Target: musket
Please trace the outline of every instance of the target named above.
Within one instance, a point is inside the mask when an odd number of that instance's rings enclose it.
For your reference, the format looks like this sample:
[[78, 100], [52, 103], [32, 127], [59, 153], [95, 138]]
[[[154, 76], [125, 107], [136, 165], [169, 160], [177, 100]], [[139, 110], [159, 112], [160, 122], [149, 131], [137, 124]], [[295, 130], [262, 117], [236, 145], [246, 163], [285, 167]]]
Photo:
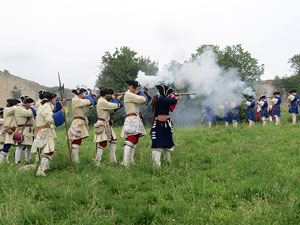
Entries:
[[[72, 172], [74, 171], [73, 166], [71, 153], [71, 149], [69, 136], [68, 131], [67, 120], [65, 112], [63, 112], [65, 119], [65, 126], [67, 138], [68, 148], [70, 160], [70, 163]], [[61, 81], [59, 72], [58, 71], [59, 86], [60, 96], [62, 100], [64, 96], [63, 97], [64, 91], [64, 85], [61, 84]], [[61, 102], [62, 106], [63, 108], [64, 106], [64, 101]]]
[[69, 101], [73, 100], [71, 99], [73, 98], [68, 98], [62, 99], [61, 97], [60, 97], [55, 100], [57, 101], [62, 101], [63, 100], [64, 102]]
[[114, 93], [114, 95], [119, 96], [120, 95], [124, 95], [125, 93], [126, 92], [122, 92], [118, 93]]
[[197, 95], [197, 93], [176, 93], [173, 95], [178, 96], [184, 96]]

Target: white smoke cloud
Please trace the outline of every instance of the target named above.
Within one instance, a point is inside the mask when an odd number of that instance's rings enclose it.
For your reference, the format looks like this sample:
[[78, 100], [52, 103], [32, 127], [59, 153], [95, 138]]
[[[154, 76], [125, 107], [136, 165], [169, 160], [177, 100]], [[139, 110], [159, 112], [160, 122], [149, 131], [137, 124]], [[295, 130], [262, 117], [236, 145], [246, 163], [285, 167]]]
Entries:
[[[238, 72], [235, 68], [226, 70], [219, 66], [217, 62], [217, 57], [211, 48], [207, 48], [196, 60], [185, 62], [179, 70], [173, 72], [166, 70], [159, 71], [156, 76], [149, 76], [142, 72], [139, 72], [137, 79], [141, 84], [143, 86], [154, 87], [154, 85], [161, 83], [168, 85], [174, 85], [175, 89], [186, 89], [190, 92], [195, 92], [199, 98], [199, 102], [193, 105], [198, 108], [196, 110], [190, 109], [188, 105], [185, 105], [184, 110], [185, 112], [190, 111], [194, 113], [201, 110], [206, 104], [211, 104], [217, 115], [221, 116], [222, 112], [219, 109], [219, 105], [224, 103], [226, 101], [240, 104], [244, 98], [243, 94], [255, 96], [255, 92], [244, 82], [237, 76]], [[187, 117], [191, 118], [189, 114]]]

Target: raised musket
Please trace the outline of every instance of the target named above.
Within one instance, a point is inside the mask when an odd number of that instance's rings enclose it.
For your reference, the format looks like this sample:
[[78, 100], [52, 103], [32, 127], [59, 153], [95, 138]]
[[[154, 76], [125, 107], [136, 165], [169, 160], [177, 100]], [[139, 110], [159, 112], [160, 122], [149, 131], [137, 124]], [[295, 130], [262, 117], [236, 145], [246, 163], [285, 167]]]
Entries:
[[186, 96], [197, 95], [197, 93], [176, 93], [173, 95], [178, 96]]

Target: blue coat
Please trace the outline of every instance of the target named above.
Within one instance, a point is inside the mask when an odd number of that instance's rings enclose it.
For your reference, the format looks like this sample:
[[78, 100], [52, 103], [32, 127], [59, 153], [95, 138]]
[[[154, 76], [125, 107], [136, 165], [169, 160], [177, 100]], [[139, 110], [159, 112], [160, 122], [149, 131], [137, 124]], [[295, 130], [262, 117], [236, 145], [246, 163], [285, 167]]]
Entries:
[[232, 110], [231, 114], [232, 116], [232, 120], [238, 120], [236, 121], [240, 120], [240, 116], [239, 112], [240, 108], [240, 105], [236, 105]]
[[207, 119], [208, 122], [215, 122], [216, 120], [216, 118], [213, 112], [213, 110], [211, 106], [212, 105], [206, 105], [205, 108]]
[[[157, 120], [154, 121], [152, 128], [151, 136], [152, 140], [152, 148], [171, 148], [174, 146], [173, 137], [173, 124], [170, 118], [165, 122], [161, 122]], [[174, 98], [169, 98], [161, 96], [157, 99], [155, 111], [155, 118], [159, 115], [169, 115], [170, 110], [170, 106], [176, 104], [178, 99]]]
[[273, 110], [274, 108], [273, 114], [280, 117], [281, 114], [280, 105], [282, 101], [281, 102], [281, 97], [279, 96], [277, 97], [278, 101], [277, 103], [273, 105]]
[[224, 106], [224, 110], [222, 120], [224, 122], [230, 122], [231, 120], [230, 107], [229, 103], [225, 103]]
[[293, 95], [295, 96], [295, 98], [290, 104], [289, 113], [294, 113], [298, 114], [299, 113], [298, 108], [297, 102], [298, 98], [298, 94]]
[[251, 102], [251, 105], [247, 107], [247, 114], [246, 119], [248, 120], [252, 120], [254, 121], [255, 119], [254, 114], [255, 102], [253, 99]]
[[261, 116], [262, 117], [268, 118], [269, 116], [269, 114], [267, 110], [268, 108], [268, 104], [266, 100], [265, 99], [264, 104], [261, 108], [262, 109]]

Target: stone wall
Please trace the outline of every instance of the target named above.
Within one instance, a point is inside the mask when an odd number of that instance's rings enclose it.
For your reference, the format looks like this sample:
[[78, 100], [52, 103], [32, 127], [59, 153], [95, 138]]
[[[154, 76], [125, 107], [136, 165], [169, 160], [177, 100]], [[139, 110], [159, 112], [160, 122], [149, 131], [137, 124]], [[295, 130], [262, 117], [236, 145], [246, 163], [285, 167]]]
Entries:
[[260, 81], [255, 84], [254, 87], [255, 88], [257, 97], [262, 96], [260, 95], [265, 95], [269, 97], [271, 97], [273, 93], [273, 92], [278, 91], [281, 93], [282, 101], [284, 103], [286, 103], [287, 97], [287, 91], [280, 85], [279, 81], [271, 80], [266, 80], [264, 81]]
[[35, 82], [31, 81], [12, 75], [11, 74], [0, 71], [0, 107], [2, 107], [6, 106], [6, 100], [10, 98], [18, 97], [21, 95], [27, 95], [31, 97], [35, 100], [39, 99], [38, 98], [38, 94], [39, 90], [43, 89], [43, 86], [42, 86]]

